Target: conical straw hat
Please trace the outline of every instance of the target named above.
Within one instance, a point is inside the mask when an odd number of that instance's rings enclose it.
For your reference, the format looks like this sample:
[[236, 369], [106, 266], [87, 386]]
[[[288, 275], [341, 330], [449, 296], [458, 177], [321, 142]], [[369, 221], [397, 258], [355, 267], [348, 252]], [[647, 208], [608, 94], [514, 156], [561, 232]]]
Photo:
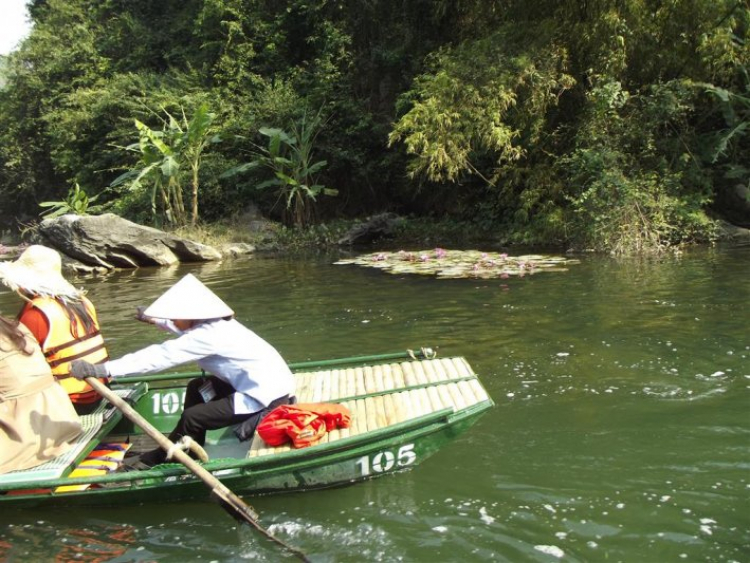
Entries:
[[83, 295], [84, 291], [76, 288], [62, 276], [61, 258], [58, 252], [53, 249], [40, 245], [31, 245], [14, 262], [0, 262], [0, 282], [15, 291], [23, 290], [33, 294], [48, 297], [59, 297], [77, 299]]
[[174, 320], [202, 320], [234, 316], [234, 311], [192, 274], [188, 274], [169, 289], [144, 311], [145, 315], [150, 317]]

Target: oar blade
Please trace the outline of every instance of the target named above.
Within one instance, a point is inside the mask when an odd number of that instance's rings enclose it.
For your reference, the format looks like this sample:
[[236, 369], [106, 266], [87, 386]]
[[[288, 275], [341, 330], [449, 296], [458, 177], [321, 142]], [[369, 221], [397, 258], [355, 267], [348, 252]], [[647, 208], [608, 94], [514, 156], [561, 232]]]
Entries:
[[224, 510], [239, 522], [246, 522], [256, 526], [258, 518], [258, 514], [248, 505], [229, 491], [223, 490], [219, 488], [215, 488], [211, 491], [213, 496]]

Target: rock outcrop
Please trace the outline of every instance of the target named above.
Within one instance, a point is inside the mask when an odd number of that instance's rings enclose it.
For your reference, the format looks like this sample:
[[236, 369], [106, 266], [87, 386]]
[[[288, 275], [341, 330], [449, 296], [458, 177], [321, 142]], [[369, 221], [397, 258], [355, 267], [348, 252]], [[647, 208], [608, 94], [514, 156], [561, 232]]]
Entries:
[[98, 216], [87, 216], [67, 215], [43, 221], [37, 229], [38, 242], [56, 249], [63, 254], [80, 262], [90, 269], [136, 268], [142, 266], [165, 266], [183, 262], [204, 262], [222, 259], [222, 254], [215, 248], [179, 237], [150, 227], [139, 225], [113, 214], [105, 214]]
[[750, 186], [739, 184], [732, 186], [728, 186], [717, 190], [713, 207], [718, 214], [732, 224], [739, 227], [746, 228], [750, 228]]
[[338, 245], [350, 245], [367, 244], [379, 239], [391, 237], [395, 234], [397, 227], [404, 223], [404, 219], [393, 213], [382, 213], [368, 218], [364, 221], [355, 225], [349, 230], [347, 234], [338, 241]]

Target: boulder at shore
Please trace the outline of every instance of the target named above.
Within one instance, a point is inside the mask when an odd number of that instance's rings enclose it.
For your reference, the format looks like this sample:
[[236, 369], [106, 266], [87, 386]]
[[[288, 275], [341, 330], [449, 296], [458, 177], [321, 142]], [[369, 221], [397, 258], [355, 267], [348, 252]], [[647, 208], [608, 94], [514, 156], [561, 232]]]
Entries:
[[392, 237], [396, 231], [398, 227], [404, 223], [404, 219], [393, 213], [387, 212], [369, 217], [365, 220], [354, 225], [338, 242], [339, 245], [358, 245], [371, 243], [380, 239]]
[[154, 228], [139, 225], [113, 214], [106, 214], [97, 216], [87, 216], [67, 215], [43, 221], [39, 226], [37, 232], [40, 244], [47, 245], [93, 269], [133, 268], [143, 266], [163, 266], [183, 262], [204, 262], [222, 259], [222, 255], [218, 250], [210, 246], [187, 240]]

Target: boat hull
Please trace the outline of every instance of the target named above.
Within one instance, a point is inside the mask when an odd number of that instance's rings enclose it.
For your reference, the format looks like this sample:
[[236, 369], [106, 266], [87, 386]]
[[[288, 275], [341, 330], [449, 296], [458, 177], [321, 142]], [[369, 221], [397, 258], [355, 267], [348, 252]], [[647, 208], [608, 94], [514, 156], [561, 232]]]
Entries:
[[[218, 466], [212, 473], [231, 490], [241, 495], [256, 495], [306, 491], [348, 485], [358, 482], [413, 469], [468, 429], [490, 405], [486, 405], [471, 412], [428, 424], [402, 435], [391, 434], [364, 441], [360, 444], [338, 444], [321, 452], [314, 447], [265, 458], [248, 459], [241, 463], [234, 461], [211, 463], [205, 467]], [[178, 466], [163, 466], [163, 476], [134, 479], [123, 484], [103, 482], [99, 488], [61, 494], [37, 494], [0, 496], [0, 505], [5, 507], [27, 508], [53, 506], [104, 506], [171, 502], [207, 499], [210, 495], [204, 483]], [[150, 472], [131, 472], [135, 478], [136, 473], [154, 474]]]
[[[253, 495], [303, 491], [346, 485], [414, 468], [464, 432], [495, 405], [464, 358], [415, 358], [411, 354], [402, 361], [370, 365], [340, 366], [296, 373], [299, 402], [336, 402], [347, 407], [352, 414], [350, 427], [331, 431], [316, 445], [299, 449], [287, 445], [269, 448], [256, 433], [252, 443], [238, 441], [229, 428], [208, 432], [206, 446], [213, 458], [202, 466], [235, 493]], [[69, 506], [117, 505], [203, 499], [210, 495], [205, 483], [180, 464], [164, 464], [146, 471], [115, 472], [93, 476], [72, 477], [72, 468], [84, 465], [86, 457], [99, 444], [139, 438], [140, 430], [109, 404], [106, 412], [97, 414], [98, 433], [87, 438], [63, 468], [46, 468], [42, 471], [0, 476], [0, 506], [24, 508], [60, 505]], [[179, 417], [185, 385], [164, 384], [160, 381], [140, 381], [117, 391], [134, 403], [137, 412], [162, 432], [169, 432]]]

